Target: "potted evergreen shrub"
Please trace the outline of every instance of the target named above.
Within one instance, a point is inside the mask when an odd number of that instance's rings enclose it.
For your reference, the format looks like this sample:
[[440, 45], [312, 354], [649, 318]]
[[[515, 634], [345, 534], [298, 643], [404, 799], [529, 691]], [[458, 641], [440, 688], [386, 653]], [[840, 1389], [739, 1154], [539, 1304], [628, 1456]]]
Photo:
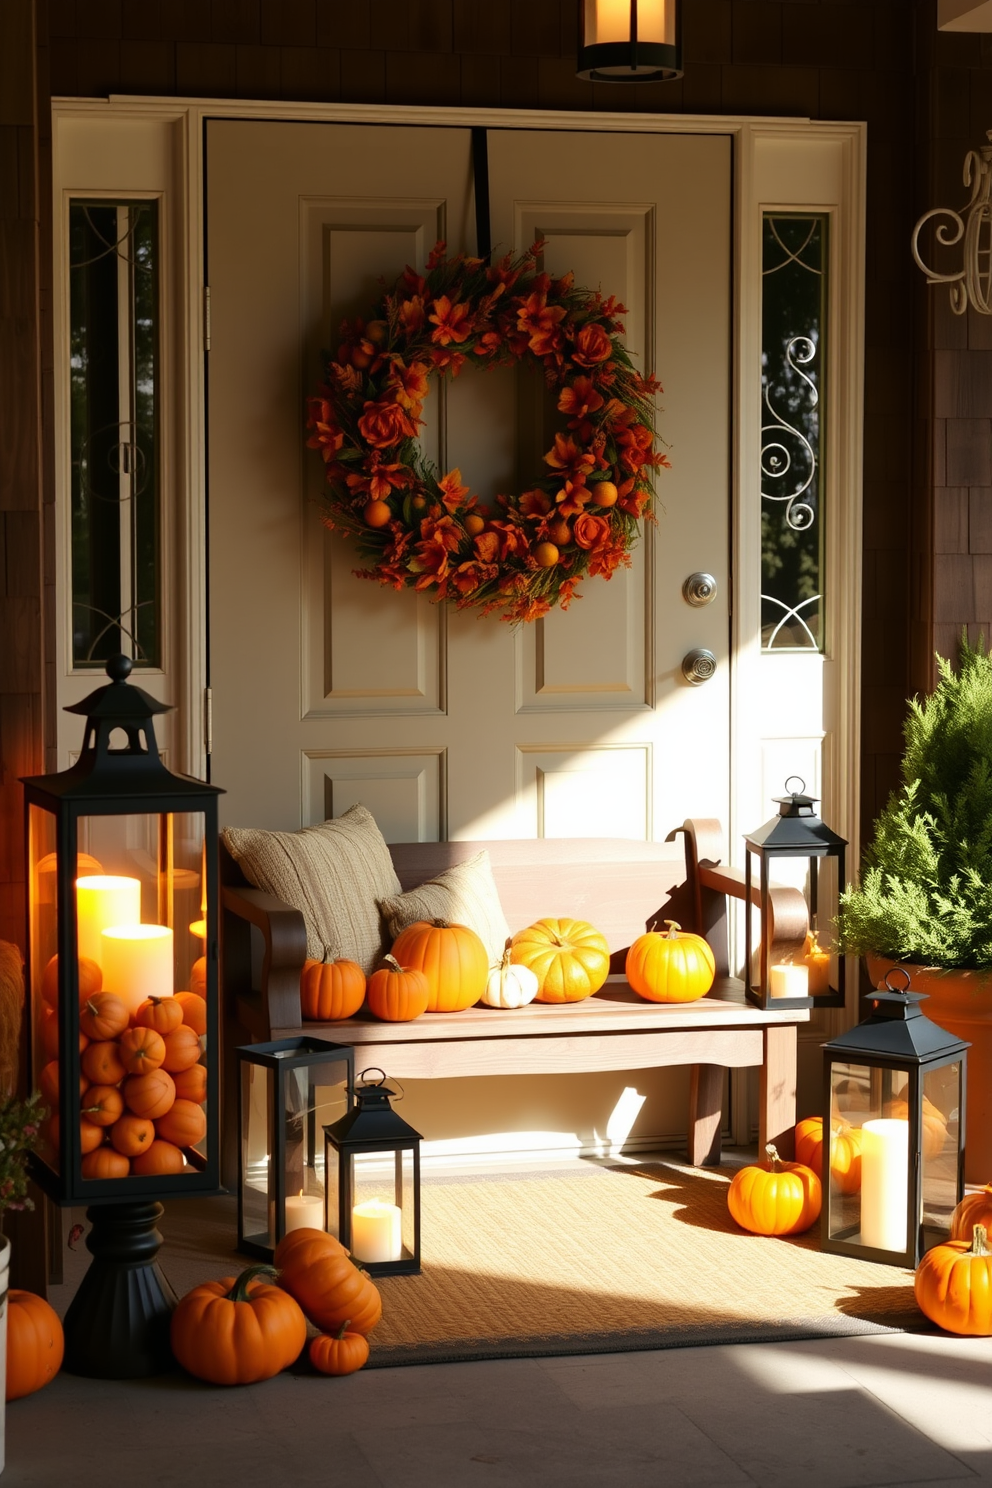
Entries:
[[873, 839], [863, 858], [860, 884], [842, 894], [839, 924], [841, 950], [865, 956], [871, 981], [877, 988], [894, 965], [904, 965], [914, 990], [928, 994], [927, 1016], [969, 1043], [966, 1148], [967, 1181], [986, 1182], [992, 1178], [992, 656], [962, 640], [959, 672], [938, 656], [939, 683], [930, 697], [912, 701], [906, 725], [901, 787], [894, 792], [875, 824]]

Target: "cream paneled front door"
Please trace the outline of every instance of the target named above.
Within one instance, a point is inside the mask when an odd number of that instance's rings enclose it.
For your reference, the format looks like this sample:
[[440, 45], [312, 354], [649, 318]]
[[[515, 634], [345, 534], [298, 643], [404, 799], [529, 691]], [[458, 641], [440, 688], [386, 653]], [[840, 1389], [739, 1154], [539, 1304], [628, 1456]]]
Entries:
[[[729, 794], [729, 648], [731, 149], [728, 137], [500, 129], [489, 132], [491, 212], [497, 253], [546, 238], [545, 266], [626, 303], [628, 344], [641, 365], [665, 384], [659, 423], [673, 466], [659, 477], [657, 526], [647, 532], [630, 571], [586, 582], [572, 610], [518, 630], [357, 580], [352, 549], [319, 522], [320, 461], [303, 446], [303, 397], [319, 380], [321, 347], [336, 346], [340, 318], [362, 312], [408, 262], [421, 267], [435, 239], [474, 252], [471, 132], [458, 128], [221, 120], [207, 125], [207, 246], [212, 326], [209, 359], [210, 678], [213, 702], [213, 779], [227, 789], [222, 808], [227, 822], [292, 829], [365, 802], [390, 840], [551, 836], [661, 838], [688, 814], [727, 818]], [[463, 374], [442, 397], [432, 388], [425, 440], [442, 470], [456, 465], [483, 498], [524, 485], [551, 439], [539, 430], [540, 389], [499, 370]], [[718, 596], [707, 608], [690, 608], [681, 595], [683, 580], [696, 570], [716, 576]], [[681, 659], [694, 646], [716, 654], [717, 674], [703, 686], [685, 683]]]

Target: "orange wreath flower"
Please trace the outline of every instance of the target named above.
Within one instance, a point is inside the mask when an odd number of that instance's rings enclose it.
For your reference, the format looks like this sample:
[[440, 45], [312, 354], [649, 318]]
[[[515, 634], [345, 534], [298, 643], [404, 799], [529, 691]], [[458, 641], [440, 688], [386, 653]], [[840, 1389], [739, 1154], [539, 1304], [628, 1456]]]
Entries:
[[[629, 563], [642, 520], [651, 516], [654, 470], [669, 463], [655, 447], [655, 378], [637, 373], [622, 342], [624, 306], [574, 285], [571, 273], [556, 281], [539, 269], [541, 242], [516, 261], [508, 256], [494, 264], [461, 255], [448, 259], [440, 242], [430, 256], [424, 276], [408, 267], [365, 320], [343, 324], [337, 353], [326, 363], [326, 383], [307, 402], [307, 445], [321, 453], [328, 485], [322, 517], [327, 526], [352, 535], [367, 566], [355, 572], [397, 590], [408, 588], [514, 622], [529, 621], [569, 605], [584, 575], [609, 576]], [[425, 460], [417, 439], [431, 375], [456, 376], [465, 365], [506, 366], [523, 360], [540, 365], [565, 423], [544, 457], [545, 472], [523, 493], [499, 495], [492, 510], [483, 511], [457, 468], [439, 475]]]

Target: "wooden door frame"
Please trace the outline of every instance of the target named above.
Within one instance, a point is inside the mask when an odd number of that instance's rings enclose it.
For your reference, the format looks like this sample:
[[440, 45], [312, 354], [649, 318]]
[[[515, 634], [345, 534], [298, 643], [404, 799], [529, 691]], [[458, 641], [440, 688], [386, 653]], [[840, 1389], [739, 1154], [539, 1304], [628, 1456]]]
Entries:
[[[53, 99], [53, 221], [61, 222], [64, 195], [88, 189], [67, 162], [96, 157], [136, 127], [159, 136], [160, 177], [150, 180], [139, 162], [118, 190], [161, 190], [183, 245], [173, 264], [170, 292], [182, 334], [171, 383], [183, 454], [176, 472], [176, 573], [171, 598], [184, 619], [172, 690], [180, 712], [178, 767], [198, 776], [204, 774], [208, 733], [206, 571], [205, 356], [209, 324], [204, 295], [205, 121], [227, 119], [609, 132], [727, 135], [733, 143], [733, 237], [732, 546], [730, 855], [737, 859], [741, 833], [768, 814], [760, 789], [761, 720], [755, 716], [759, 663], [760, 440], [761, 224], [763, 209], [792, 207], [826, 211], [831, 215], [826, 490], [830, 610], [829, 649], [839, 677], [836, 738], [823, 778], [824, 813], [851, 844], [852, 862], [859, 857], [861, 592], [866, 124], [777, 118], [270, 102], [113, 96], [108, 100]], [[64, 241], [55, 241], [56, 346], [60, 346], [65, 324]], [[68, 448], [66, 378], [56, 373], [57, 448]], [[57, 501], [66, 510], [66, 476], [61, 461]], [[54, 658], [61, 679], [65, 656]]]

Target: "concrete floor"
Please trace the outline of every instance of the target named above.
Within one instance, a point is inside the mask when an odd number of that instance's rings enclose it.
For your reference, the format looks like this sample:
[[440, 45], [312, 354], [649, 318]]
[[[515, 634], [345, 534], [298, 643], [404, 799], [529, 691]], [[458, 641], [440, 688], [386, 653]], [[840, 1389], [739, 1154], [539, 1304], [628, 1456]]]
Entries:
[[584, 1485], [665, 1488], [756, 1484], [766, 1488], [857, 1488], [880, 1485], [992, 1483], [992, 1340], [894, 1334], [822, 1341], [382, 1369], [335, 1380], [290, 1372], [261, 1385], [229, 1390], [205, 1387], [183, 1376], [109, 1383], [60, 1375], [47, 1390], [7, 1406], [7, 1460], [3, 1488], [107, 1488], [108, 1483], [140, 1483], [143, 1488], [196, 1488], [209, 1484], [250, 1488], [351, 1483], [366, 1488], [580, 1488]]

